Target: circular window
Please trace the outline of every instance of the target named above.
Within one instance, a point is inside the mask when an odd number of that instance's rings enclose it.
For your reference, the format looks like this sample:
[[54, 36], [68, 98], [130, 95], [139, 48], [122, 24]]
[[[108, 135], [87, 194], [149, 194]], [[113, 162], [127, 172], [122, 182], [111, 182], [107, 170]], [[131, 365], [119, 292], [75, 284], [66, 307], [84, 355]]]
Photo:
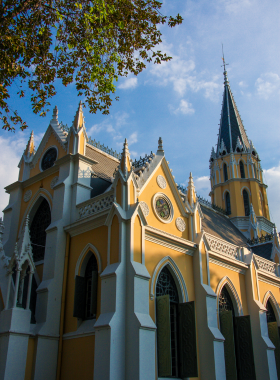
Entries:
[[155, 212], [157, 216], [162, 222], [167, 223], [171, 222], [173, 218], [173, 208], [171, 202], [168, 197], [164, 194], [160, 193], [156, 193], [154, 197], [153, 203]]
[[57, 157], [57, 152], [56, 148], [53, 147], [48, 150], [43, 157], [41, 163], [41, 168], [43, 171], [53, 166], [55, 161], [56, 161]]

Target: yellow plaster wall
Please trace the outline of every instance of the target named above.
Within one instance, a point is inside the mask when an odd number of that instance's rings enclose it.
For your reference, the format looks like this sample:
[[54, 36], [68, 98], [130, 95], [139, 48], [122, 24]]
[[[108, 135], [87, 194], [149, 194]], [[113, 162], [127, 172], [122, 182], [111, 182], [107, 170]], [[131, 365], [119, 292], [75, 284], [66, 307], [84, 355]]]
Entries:
[[130, 205], [134, 204], [135, 202], [135, 196], [134, 192], [135, 192], [133, 183], [131, 180], [129, 188], [130, 190]]
[[30, 170], [30, 177], [32, 177], [36, 175], [37, 174], [41, 173], [40, 166], [40, 161], [42, 157], [49, 148], [49, 147], [54, 146], [56, 146], [58, 150], [58, 155], [57, 159], [59, 159], [66, 155], [66, 153], [65, 151], [57, 140], [53, 133], [50, 136], [48, 141], [43, 151], [36, 164], [34, 168]]
[[[75, 286], [75, 271], [78, 259], [83, 250], [89, 242], [90, 243], [95, 246], [100, 254], [101, 258], [101, 267], [103, 271], [107, 264], [107, 255], [108, 233], [108, 226], [103, 226], [92, 230], [73, 237], [71, 239], [68, 268], [68, 274], [66, 291], [65, 310], [65, 314], [64, 333], [76, 331], [77, 327], [77, 318], [73, 317], [74, 300]], [[98, 291], [97, 314], [97, 319], [100, 313], [101, 282], [99, 275], [98, 278]]]
[[265, 294], [268, 292], [266, 291], [271, 291], [277, 302], [280, 307], [280, 288], [271, 284], [266, 283], [260, 280], [259, 283], [260, 298], [260, 302], [263, 303]]
[[[17, 227], [18, 228], [18, 232], [19, 234], [19, 229], [23, 218], [27, 209], [29, 209], [31, 203], [34, 195], [42, 188], [43, 188], [49, 192], [52, 197], [53, 195], [54, 190], [50, 187], [52, 179], [60, 173], [57, 172], [53, 174], [47, 177], [42, 180], [35, 183], [25, 188], [24, 189], [22, 195], [21, 206], [20, 210], [19, 223]], [[32, 196], [29, 202], [24, 202], [23, 197], [24, 199], [24, 194], [29, 190], [33, 191], [32, 192]], [[50, 204], [52, 205], [52, 200], [48, 194], [44, 193], [44, 196], [48, 199]]]
[[110, 247], [110, 264], [113, 264], [119, 262], [119, 223], [117, 215], [114, 215], [111, 227]]
[[73, 146], [74, 142], [74, 135], [72, 131], [69, 142], [69, 153], [73, 153], [74, 149], [74, 144]]
[[34, 376], [35, 363], [37, 344], [37, 340], [36, 338], [32, 338], [30, 337], [28, 342], [28, 346], [26, 362], [25, 373], [25, 380], [33, 380]]
[[200, 223], [200, 216], [198, 210], [197, 210], [195, 215], [196, 219], [196, 233], [200, 233], [201, 232]]
[[117, 183], [116, 190], [116, 200], [118, 204], [122, 206], [122, 185], [120, 179], [119, 179]]
[[[143, 201], [147, 203], [150, 209], [149, 215], [146, 218], [149, 225], [164, 231], [183, 238], [189, 239], [188, 235], [189, 225], [189, 219], [184, 217], [181, 213], [168, 182], [164, 172], [161, 166], [160, 166], [147, 185], [139, 197], [139, 201]], [[164, 223], [158, 219], [154, 212], [153, 203], [153, 197], [157, 192], [163, 193], [168, 196], [173, 206], [174, 210], [174, 215], [173, 220], [169, 223]], [[181, 232], [178, 230], [175, 224], [176, 217], [182, 217], [186, 223], [186, 227], [185, 231]], [[161, 189], [157, 184], [156, 179], [158, 175], [162, 175], [166, 179], [167, 183], [167, 187], [165, 189]]]
[[85, 154], [84, 149], [85, 144], [84, 146], [85, 140], [84, 134], [82, 131], [79, 136], [79, 152], [77, 152], [83, 155]]
[[140, 219], [138, 215], [137, 215], [134, 222], [134, 245], [133, 249], [134, 257], [134, 261], [141, 263], [142, 263], [142, 229]]
[[208, 285], [208, 279], [207, 262], [207, 255], [205, 245], [203, 242], [201, 245], [201, 251], [202, 269], [203, 283], [207, 285]]
[[83, 338], [68, 339], [63, 341], [62, 361], [61, 372], [61, 380], [93, 380], [94, 362], [95, 336], [81, 337]]
[[245, 280], [245, 276], [242, 274], [220, 266], [212, 263], [210, 261], [209, 265], [210, 275], [210, 285], [214, 292], [216, 292], [219, 283], [224, 276], [226, 276], [232, 281], [241, 301], [243, 309], [244, 315], [247, 315], [248, 313], [247, 298], [246, 293]]

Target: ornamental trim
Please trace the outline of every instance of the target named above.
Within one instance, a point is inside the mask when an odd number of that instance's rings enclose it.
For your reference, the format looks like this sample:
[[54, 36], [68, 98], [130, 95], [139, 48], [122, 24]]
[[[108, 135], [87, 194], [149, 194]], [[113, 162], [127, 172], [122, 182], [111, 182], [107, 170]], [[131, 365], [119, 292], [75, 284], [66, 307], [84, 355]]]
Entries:
[[110, 208], [113, 204], [114, 200], [114, 194], [112, 194], [92, 202], [80, 207], [79, 208], [78, 213], [79, 211], [79, 218], [84, 218], [88, 216], [92, 215]]
[[164, 177], [160, 175], [158, 175], [156, 179], [158, 185], [161, 189], [165, 189], [167, 185], [167, 183]]
[[175, 222], [177, 229], [181, 232], [183, 232], [186, 228], [186, 224], [184, 220], [180, 217], [178, 217]]
[[277, 276], [277, 264], [273, 262], [271, 262], [267, 260], [262, 258], [262, 257], [255, 255], [254, 256], [257, 265], [257, 269], [268, 272], [273, 275]]
[[56, 175], [52, 180], [50, 185], [51, 189], [53, 189], [57, 183], [59, 179], [58, 175], [57, 177]]
[[149, 208], [148, 204], [146, 202], [142, 201], [140, 201], [140, 205], [143, 213], [145, 215], [143, 216], [148, 216], [150, 211]]
[[27, 190], [24, 195], [24, 202], [27, 202], [31, 199], [32, 195], [32, 190]]
[[211, 251], [213, 251], [221, 254], [226, 255], [234, 259], [238, 259], [238, 249], [236, 246], [232, 245], [229, 244], [221, 240], [211, 237], [208, 234], [207, 237], [207, 241], [209, 245]]

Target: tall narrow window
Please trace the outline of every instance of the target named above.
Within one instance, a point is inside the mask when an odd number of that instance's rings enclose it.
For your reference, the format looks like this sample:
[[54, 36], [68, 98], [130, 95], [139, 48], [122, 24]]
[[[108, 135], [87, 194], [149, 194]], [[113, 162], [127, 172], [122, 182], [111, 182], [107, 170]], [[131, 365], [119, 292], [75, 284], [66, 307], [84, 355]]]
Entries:
[[256, 164], [253, 164], [254, 170], [254, 178], [257, 179], [257, 171]]
[[223, 168], [224, 176], [224, 181], [227, 181], [228, 179], [228, 175], [227, 166], [224, 162]]
[[33, 218], [30, 228], [30, 235], [34, 262], [44, 260], [45, 250], [46, 238], [46, 234], [45, 229], [50, 225], [51, 221], [51, 213], [49, 205], [46, 199], [44, 198], [36, 212]]
[[179, 303], [179, 299], [176, 284], [168, 268], [164, 267], [159, 275], [156, 288], [156, 313], [157, 337], [158, 377], [179, 378], [198, 377], [197, 365], [196, 342], [195, 311], [194, 302]]
[[75, 281], [75, 288], [74, 309], [73, 316], [82, 319], [89, 319], [96, 318], [97, 306], [97, 296], [98, 274], [98, 267], [96, 259], [94, 255], [90, 252], [90, 256], [86, 265], [85, 271], [83, 276], [76, 276]]
[[249, 197], [248, 193], [244, 188], [243, 193], [243, 198], [244, 206], [245, 216], [249, 216], [250, 214], [250, 210]]
[[226, 208], [226, 214], [229, 215], [231, 214], [231, 209], [230, 196], [229, 192], [226, 192], [225, 198]]
[[245, 171], [243, 161], [241, 160], [239, 165], [240, 167], [240, 172], [241, 178], [245, 178]]
[[275, 357], [277, 372], [278, 378], [280, 378], [280, 351], [279, 330], [278, 325], [273, 307], [271, 302], [270, 299], [269, 299], [266, 305], [267, 312], [266, 314], [267, 318], [268, 332], [270, 340], [271, 340], [275, 347], [274, 353]]

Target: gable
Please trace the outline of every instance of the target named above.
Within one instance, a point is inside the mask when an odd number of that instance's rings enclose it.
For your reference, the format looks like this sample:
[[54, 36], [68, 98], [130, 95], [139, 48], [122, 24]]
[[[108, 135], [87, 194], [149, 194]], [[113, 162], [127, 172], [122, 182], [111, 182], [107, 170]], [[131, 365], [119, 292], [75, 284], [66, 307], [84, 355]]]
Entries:
[[[178, 201], [178, 193], [174, 182], [170, 175], [166, 175], [166, 170], [163, 169], [163, 165], [161, 164], [149, 179], [149, 181], [139, 196], [139, 201], [147, 204], [149, 208], [149, 213], [146, 218], [149, 225], [158, 229], [189, 240], [188, 233], [188, 219], [187, 214], [184, 210], [184, 206], [182, 202]], [[166, 197], [170, 202], [172, 213], [173, 211], [173, 216], [170, 222], [165, 222], [156, 214], [155, 203], [156, 197], [161, 194]], [[179, 225], [186, 225], [185, 231], [180, 231], [176, 225], [176, 219], [178, 225], [179, 217], [184, 221], [179, 222]]]

